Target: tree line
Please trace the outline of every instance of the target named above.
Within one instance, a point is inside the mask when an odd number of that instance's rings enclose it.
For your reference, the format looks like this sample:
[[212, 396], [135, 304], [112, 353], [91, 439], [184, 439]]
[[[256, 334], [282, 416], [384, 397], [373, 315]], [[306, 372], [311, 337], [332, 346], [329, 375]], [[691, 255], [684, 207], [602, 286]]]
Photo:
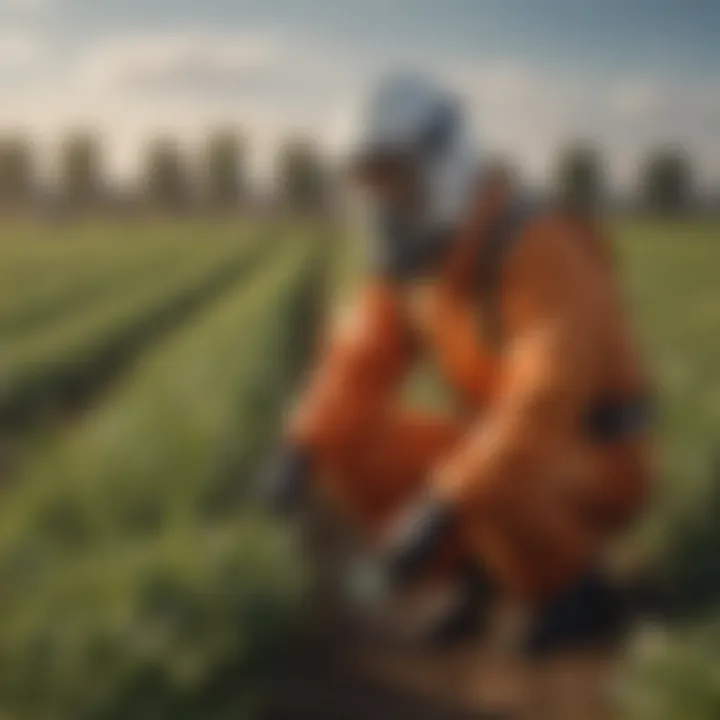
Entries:
[[608, 204], [669, 215], [709, 209], [711, 202], [709, 198], [701, 196], [690, 158], [683, 149], [671, 146], [660, 147], [648, 153], [638, 166], [635, 188], [619, 196], [613, 196], [609, 188], [606, 166], [602, 154], [595, 146], [588, 144], [575, 144], [567, 147], [559, 153], [555, 175], [555, 192], [566, 204], [581, 211], [591, 211]]
[[[35, 147], [28, 139], [18, 135], [0, 136], [0, 209], [14, 211], [41, 207], [50, 204], [72, 211], [147, 208], [178, 213], [201, 209], [216, 213], [237, 211], [259, 202], [247, 172], [247, 144], [241, 133], [224, 128], [210, 132], [200, 151], [191, 160], [179, 141], [169, 136], [162, 136], [150, 141], [143, 149], [140, 173], [130, 189], [121, 189], [109, 182], [103, 160], [103, 147], [98, 137], [90, 133], [76, 133], [65, 138], [59, 149], [57, 180], [50, 191], [38, 181]], [[680, 148], [662, 147], [649, 153], [638, 169], [635, 189], [619, 198], [610, 194], [603, 154], [593, 145], [577, 143], [567, 146], [558, 156], [551, 181], [556, 195], [569, 206], [586, 211], [612, 203], [647, 211], [672, 214], [697, 210], [699, 201], [691, 159]], [[288, 209], [317, 210], [331, 205], [331, 174], [317, 145], [307, 139], [297, 137], [286, 140], [278, 150], [274, 201]]]
[[[36, 150], [31, 141], [19, 135], [0, 135], [0, 211], [20, 211], [53, 207], [71, 211], [131, 210], [142, 208], [178, 213], [203, 209], [212, 212], [233, 212], [257, 204], [259, 195], [254, 190], [248, 177], [247, 144], [241, 134], [228, 128], [210, 132], [199, 153], [189, 154], [178, 140], [166, 135], [150, 140], [142, 149], [141, 168], [135, 181], [128, 186], [110, 180], [104, 160], [102, 143], [96, 135], [86, 132], [73, 133], [62, 141], [57, 155], [57, 178], [50, 186], [39, 179]], [[278, 178], [274, 201], [290, 208], [318, 210], [327, 202], [328, 192], [327, 174], [320, 153], [313, 142], [297, 136], [284, 142], [278, 154], [275, 172]]]

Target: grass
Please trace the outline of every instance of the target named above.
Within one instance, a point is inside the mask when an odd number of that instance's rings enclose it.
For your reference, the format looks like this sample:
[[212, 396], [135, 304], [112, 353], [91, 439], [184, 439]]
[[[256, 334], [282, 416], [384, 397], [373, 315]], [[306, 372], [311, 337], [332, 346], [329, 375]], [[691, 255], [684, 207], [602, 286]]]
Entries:
[[633, 540], [639, 552], [658, 558], [669, 582], [669, 609], [673, 620], [668, 630], [650, 632], [634, 649], [623, 676], [622, 690], [630, 718], [653, 720], [710, 720], [720, 715], [720, 632], [720, 498], [720, 297], [717, 290], [720, 271], [720, 222], [700, 221], [696, 222], [648, 222], [618, 227], [620, 255], [625, 269], [628, 295], [656, 377], [661, 411], [658, 438], [660, 485], [656, 501], [645, 525]]
[[323, 264], [316, 245], [302, 230], [277, 244], [272, 259], [144, 358], [117, 390], [76, 426], [40, 447], [5, 497], [0, 524], [0, 574], [4, 588], [0, 626], [0, 709], [17, 718], [193, 718], [215, 707], [213, 717], [236, 717], [240, 707], [248, 711], [259, 701], [276, 664], [274, 654], [298, 608], [301, 576], [294, 555], [272, 528], [243, 511], [245, 492], [276, 430], [283, 402], [309, 349]]
[[133, 243], [117, 252], [104, 252], [96, 257], [90, 256], [69, 266], [56, 268], [51, 276], [44, 281], [37, 282], [37, 277], [32, 276], [23, 281], [21, 286], [15, 286], [10, 277], [0, 290], [0, 338], [5, 342], [17, 342], [18, 337], [45, 330], [55, 322], [64, 323], [75, 313], [82, 313], [92, 303], [105, 300], [115, 294], [121, 294], [131, 288], [159, 280], [164, 272], [170, 272], [185, 263], [190, 265], [198, 256], [197, 243], [185, 246], [177, 242], [171, 242], [166, 246], [144, 248]]
[[68, 314], [64, 322], [53, 322], [5, 341], [0, 359], [0, 425], [7, 429], [23, 425], [37, 425], [48, 415], [75, 406], [136, 356], [157, 337], [212, 300], [234, 283], [243, 272], [249, 269], [263, 248], [259, 236], [238, 238], [199, 250], [174, 267], [163, 264], [139, 278], [140, 282], [126, 284], [117, 291], [88, 297], [82, 308]]
[[618, 246], [627, 288], [628, 303], [633, 312], [636, 326], [643, 340], [648, 362], [655, 379], [661, 411], [658, 438], [662, 484], [654, 515], [657, 521], [655, 542], [661, 542], [669, 523], [693, 507], [718, 479], [713, 477], [715, 458], [720, 446], [720, 313], [717, 280], [720, 269], [720, 223], [646, 223], [618, 227]]
[[[122, 348], [133, 336], [131, 362], [123, 362], [117, 382], [78, 418], [31, 444], [31, 457], [4, 495], [0, 515], [0, 706], [12, 720], [146, 718], [249, 717], [265, 695], [278, 648], [297, 611], [302, 584], [297, 559], [276, 531], [243, 510], [247, 487], [276, 438], [279, 416], [311, 351], [328, 267], [334, 264], [333, 233], [292, 224], [261, 232], [220, 224], [150, 224], [133, 227], [88, 225], [51, 233], [34, 226], [16, 226], [0, 239], [0, 326], [32, 316], [33, 303], [45, 308], [33, 328], [17, 334], [17, 346], [3, 346], [0, 364], [16, 363], [10, 393], [24, 387], [20, 381], [56, 364], [92, 388], [94, 357], [122, 355]], [[720, 599], [720, 305], [716, 281], [720, 270], [720, 222], [617, 222], [615, 231], [628, 299], [656, 381], [661, 412], [658, 433], [660, 487], [650, 514], [627, 545], [634, 554], [656, 558], [673, 582], [673, 622], [670, 629], [646, 639], [635, 648], [623, 673], [623, 696], [631, 718], [712, 720], [719, 709]], [[246, 259], [248, 247], [237, 241], [244, 232], [259, 254], [188, 313], [172, 314], [177, 299], [230, 258]], [[436, 405], [444, 390], [430, 372], [420, 372], [413, 391]], [[357, 276], [356, 253], [344, 253], [332, 283], [347, 289]], [[165, 310], [174, 318], [160, 338], [154, 327]], [[86, 287], [88, 299], [64, 305], [75, 287]], [[123, 276], [145, 279], [123, 291]], [[115, 288], [105, 288], [106, 276], [118, 279]], [[81, 359], [70, 348], [90, 348]]]

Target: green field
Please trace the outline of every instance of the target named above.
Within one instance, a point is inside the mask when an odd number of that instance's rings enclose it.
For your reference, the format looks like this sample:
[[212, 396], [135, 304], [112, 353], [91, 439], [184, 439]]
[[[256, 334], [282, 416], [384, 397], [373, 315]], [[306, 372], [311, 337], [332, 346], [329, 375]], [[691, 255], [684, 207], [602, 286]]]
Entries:
[[720, 273], [720, 224], [714, 222], [680, 222], [621, 224], [618, 233], [630, 300], [656, 379], [661, 410], [658, 442], [661, 483], [652, 513], [635, 541], [641, 551], [659, 559], [667, 578], [672, 631], [638, 645], [626, 688], [632, 717], [672, 720], [683, 718], [704, 720], [720, 716], [720, 524], [720, 297], [717, 286]]
[[[280, 533], [246, 510], [252, 479], [275, 439], [282, 410], [306, 364], [315, 338], [326, 285], [347, 274], [333, 259], [343, 240], [337, 232], [311, 222], [254, 224], [192, 223], [47, 228], [21, 224], [0, 233], [0, 475], [4, 482], [0, 522], [0, 717], [12, 720], [67, 720], [251, 718], [270, 691], [267, 684], [280, 645], [301, 611], [302, 578], [296, 556]], [[618, 222], [618, 251], [624, 266], [628, 296], [659, 388], [662, 481], [653, 512], [628, 544], [628, 553], [653, 560], [671, 580], [674, 625], [662, 642], [644, 643], [631, 657], [622, 690], [632, 718], [720, 718], [720, 528], [716, 525], [720, 509], [720, 222]]]

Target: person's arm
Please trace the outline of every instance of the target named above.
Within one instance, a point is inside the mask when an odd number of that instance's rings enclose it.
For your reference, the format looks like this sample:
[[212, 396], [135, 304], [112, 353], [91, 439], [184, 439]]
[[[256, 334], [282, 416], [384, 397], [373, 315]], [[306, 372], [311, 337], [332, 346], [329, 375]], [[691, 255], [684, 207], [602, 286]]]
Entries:
[[426, 561], [442, 534], [466, 511], [475, 519], [523, 493], [527, 483], [565, 451], [590, 400], [598, 357], [593, 351], [598, 324], [602, 322], [602, 294], [591, 269], [583, 264], [562, 235], [555, 236], [550, 222], [523, 240], [505, 281], [506, 346], [499, 389], [489, 406], [448, 457], [444, 458], [431, 475], [429, 492], [419, 508], [415, 508], [400, 522], [389, 543], [390, 562], [400, 579], [411, 577]]
[[334, 450], [361, 442], [389, 400], [394, 397], [414, 353], [414, 345], [404, 319], [396, 291], [390, 286], [380, 282], [372, 282], [364, 287], [353, 305], [340, 316], [327, 341], [308, 385], [290, 419], [287, 433], [289, 441], [312, 451]]
[[425, 567], [446, 534], [465, 516], [477, 522], [514, 502], [523, 492], [535, 474], [557, 459], [566, 448], [579, 414], [586, 405], [588, 360], [583, 337], [588, 330], [571, 312], [566, 315], [540, 320], [514, 341], [507, 360], [503, 388], [493, 404], [434, 471], [425, 497], [400, 518], [388, 539], [386, 551], [390, 575], [399, 583], [410, 580]]
[[523, 482], [565, 451], [592, 399], [598, 361], [595, 339], [605, 320], [607, 288], [598, 283], [596, 269], [577, 248], [584, 238], [568, 236], [568, 230], [547, 220], [523, 239], [506, 280], [508, 338], [500, 389], [486, 415], [436, 471], [433, 484], [439, 494], [454, 503], [493, 501], [493, 496], [523, 492]]
[[589, 331], [588, 324], [573, 307], [556, 311], [551, 317], [539, 317], [513, 341], [506, 362], [502, 389], [486, 417], [470, 430], [460, 446], [438, 467], [432, 485], [440, 497], [454, 505], [475, 505], [485, 502], [490, 508], [494, 502], [523, 491], [524, 482], [564, 452], [583, 411], [588, 406], [589, 370], [593, 360], [587, 336]]
[[414, 354], [414, 344], [410, 339], [397, 296], [392, 287], [381, 283], [370, 283], [364, 287], [353, 305], [343, 312], [323, 343], [319, 360], [299, 401], [287, 422], [282, 443], [263, 478], [262, 489], [265, 503], [278, 512], [290, 512], [303, 504], [311, 471], [337, 454], [360, 447], [400, 385], [403, 375]]

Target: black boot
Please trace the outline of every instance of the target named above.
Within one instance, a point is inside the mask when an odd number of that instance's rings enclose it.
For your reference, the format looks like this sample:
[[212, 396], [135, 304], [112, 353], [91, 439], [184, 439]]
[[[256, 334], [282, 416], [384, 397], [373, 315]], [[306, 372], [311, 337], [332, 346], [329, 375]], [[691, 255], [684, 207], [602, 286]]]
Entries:
[[525, 642], [525, 648], [529, 654], [536, 656], [572, 649], [607, 646], [617, 643], [627, 629], [629, 611], [624, 593], [601, 572], [596, 570], [587, 574], [568, 591], [542, 608], [529, 629]]

